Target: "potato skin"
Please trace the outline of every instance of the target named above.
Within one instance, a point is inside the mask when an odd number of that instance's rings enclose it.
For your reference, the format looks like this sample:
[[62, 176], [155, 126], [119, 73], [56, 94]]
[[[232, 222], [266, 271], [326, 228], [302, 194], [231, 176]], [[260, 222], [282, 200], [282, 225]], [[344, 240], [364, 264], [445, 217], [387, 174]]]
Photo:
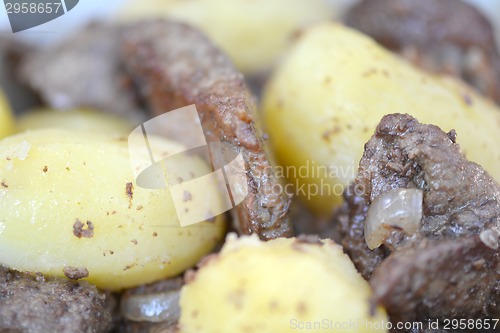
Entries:
[[[38, 271], [51, 276], [63, 276], [79, 268], [86, 268], [89, 273], [87, 280], [101, 288], [116, 290], [139, 285], [179, 274], [196, 263], [201, 257], [210, 251], [223, 236], [224, 224], [222, 216], [211, 222], [203, 222], [187, 227], [180, 227], [169, 189], [151, 190], [142, 188], [135, 184], [126, 140], [92, 134], [51, 129], [32, 131], [6, 138], [0, 142], [0, 263], [21, 271]], [[206, 174], [211, 171], [203, 160], [187, 155], [182, 163], [183, 171]], [[154, 148], [159, 154], [172, 149], [179, 149], [179, 145], [162, 139], [156, 139]], [[206, 198], [192, 194], [190, 199], [193, 204], [209, 201], [216, 207], [220, 204], [218, 195]]]
[[0, 90], [0, 139], [5, 137], [15, 132], [15, 126], [13, 117], [11, 109], [3, 93]]
[[[496, 145], [500, 140], [500, 109], [463, 84], [446, 77], [439, 77], [421, 72], [405, 61], [383, 49], [371, 39], [353, 30], [334, 23], [324, 23], [306, 30], [268, 84], [263, 101], [263, 119], [279, 162], [285, 166], [305, 167], [308, 171], [305, 177], [289, 178], [298, 185], [309, 184], [314, 188], [323, 187], [323, 194], [302, 196], [313, 210], [321, 214], [329, 214], [341, 201], [342, 188], [354, 179], [364, 147], [383, 115], [393, 113], [409, 113], [423, 123], [436, 124], [447, 132], [454, 128], [458, 134], [457, 141], [468, 158], [484, 167], [496, 181], [500, 181], [500, 151]], [[326, 175], [318, 176], [318, 166], [332, 170]]]
[[295, 32], [311, 23], [330, 19], [335, 14], [335, 9], [329, 7], [326, 0], [230, 0], [193, 0], [189, 1], [179, 0], [145, 0], [132, 2], [120, 12], [119, 20], [130, 21], [152, 17], [168, 17], [191, 24], [199, 28], [209, 36], [231, 59], [239, 70], [247, 74], [257, 74], [270, 69], [289, 45]]
[[[366, 322], [377, 323], [387, 322], [385, 311], [380, 307], [374, 309], [375, 315], [370, 317], [370, 301], [371, 291], [367, 282], [360, 276], [349, 259], [343, 252], [341, 247], [330, 240], [323, 241], [323, 245], [304, 243], [295, 239], [281, 238], [261, 243], [256, 236], [244, 236], [237, 240], [232, 234], [226, 242], [220, 254], [206, 259], [193, 277], [189, 279], [181, 292], [181, 311], [180, 328], [183, 333], [203, 332], [208, 333], [241, 333], [248, 332], [271, 333], [294, 332], [308, 322], [328, 320], [328, 324], [318, 329], [307, 329], [312, 332], [338, 332], [335, 323], [354, 321], [355, 325], [346, 330], [350, 332], [385, 332], [385, 326], [378, 330], [366, 329]], [[330, 319], [334, 324], [330, 328]]]
[[133, 128], [132, 124], [122, 118], [95, 110], [89, 109], [56, 110], [48, 109], [37, 109], [26, 113], [19, 117], [17, 123], [17, 128], [19, 132], [36, 129], [47, 128], [58, 128], [107, 134], [120, 135], [127, 135], [131, 132]]

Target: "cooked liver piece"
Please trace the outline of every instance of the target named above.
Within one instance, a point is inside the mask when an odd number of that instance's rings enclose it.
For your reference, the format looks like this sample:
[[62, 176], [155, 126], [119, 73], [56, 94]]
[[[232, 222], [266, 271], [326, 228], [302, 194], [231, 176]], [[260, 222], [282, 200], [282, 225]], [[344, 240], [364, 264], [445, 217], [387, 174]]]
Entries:
[[454, 142], [454, 132], [446, 133], [436, 126], [420, 124], [417, 120], [408, 115], [395, 114], [385, 116], [378, 126], [374, 135], [365, 146], [365, 151], [360, 162], [356, 183], [364, 189], [365, 200], [369, 203], [380, 194], [395, 188], [419, 188], [424, 190], [424, 217], [421, 229], [422, 236], [432, 239], [456, 238], [476, 234], [491, 227], [500, 231], [500, 186], [477, 164], [467, 160], [460, 150], [459, 145]]
[[29, 274], [13, 271], [0, 266], [0, 331], [7, 330], [25, 333], [57, 332], [66, 333], [95, 333], [108, 332], [111, 326], [111, 315], [106, 307], [106, 296], [100, 292], [93, 286], [85, 282], [76, 282], [61, 278], [47, 278], [40, 274]]
[[97, 23], [93, 23], [70, 37], [55, 45], [46, 46], [31, 53], [24, 59], [20, 70], [22, 80], [39, 93], [42, 98], [47, 105], [56, 109], [64, 109], [82, 107], [88, 107], [125, 116], [137, 120], [141, 118], [133, 85], [124, 73], [119, 60], [120, 35], [122, 27]]
[[[378, 126], [374, 135], [366, 145], [356, 180], [358, 189], [364, 189], [363, 195], [355, 197], [353, 191], [346, 191], [347, 199], [337, 218], [343, 239], [342, 243], [360, 272], [369, 279], [374, 291], [376, 300], [386, 307], [393, 320], [422, 320], [432, 318], [482, 318], [494, 314], [500, 303], [500, 263], [498, 246], [500, 225], [500, 186], [478, 165], [467, 160], [461, 153], [453, 132], [445, 133], [436, 126], [421, 124], [410, 115], [395, 114], [385, 116]], [[368, 205], [379, 195], [395, 188], [418, 188], [423, 190], [423, 216], [420, 228], [416, 235], [406, 235], [399, 229], [393, 229], [381, 247], [372, 252], [365, 244], [363, 230]]]
[[493, 30], [489, 21], [476, 9], [470, 5], [458, 0], [365, 0], [353, 7], [346, 17], [346, 23], [370, 36], [387, 48], [402, 55], [419, 66], [430, 71], [450, 74], [461, 78], [476, 88], [485, 95], [500, 103], [500, 60]]
[[345, 252], [349, 255], [355, 266], [365, 279], [370, 279], [376, 267], [383, 261], [386, 256], [386, 250], [382, 247], [372, 250], [367, 247], [364, 236], [364, 222], [368, 208], [368, 205], [363, 197], [356, 195], [351, 185], [344, 193], [344, 203], [334, 215], [334, 228], [336, 227], [340, 234], [340, 242], [343, 247]]
[[468, 318], [475, 319], [487, 317], [498, 305], [500, 298], [497, 268], [500, 263], [498, 251], [490, 248], [481, 242], [478, 236], [472, 236], [457, 240], [423, 241], [411, 247], [399, 249], [387, 257], [376, 269], [370, 281], [377, 300], [385, 306], [393, 321], [411, 321], [432, 318]]
[[203, 128], [208, 142], [221, 142], [229, 145], [236, 153], [241, 152], [246, 164], [249, 195], [236, 209], [233, 215], [238, 231], [244, 234], [257, 233], [263, 240], [292, 235], [291, 225], [287, 217], [290, 201], [287, 196], [274, 194], [273, 187], [278, 181], [271, 172], [270, 163], [265, 153], [262, 137], [254, 126], [256, 107], [251, 95], [245, 84], [243, 75], [236, 70], [228, 58], [207, 39], [202, 33], [184, 24], [163, 20], [143, 22], [128, 28], [124, 35], [123, 55], [127, 70], [140, 89], [144, 98], [156, 114], [162, 114], [180, 107], [195, 104], [200, 115]]

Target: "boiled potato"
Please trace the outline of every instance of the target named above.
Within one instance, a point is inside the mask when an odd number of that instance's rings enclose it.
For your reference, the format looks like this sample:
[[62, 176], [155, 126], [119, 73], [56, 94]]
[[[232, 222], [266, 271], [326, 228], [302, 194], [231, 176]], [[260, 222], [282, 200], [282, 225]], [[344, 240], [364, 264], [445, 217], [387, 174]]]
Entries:
[[457, 140], [466, 156], [484, 167], [496, 180], [500, 182], [500, 150], [495, 144], [500, 141], [500, 109], [464, 85], [450, 78], [433, 76], [422, 72], [403, 60], [382, 48], [371, 39], [349, 28], [333, 23], [325, 23], [314, 27], [304, 33], [273, 77], [266, 89], [263, 101], [263, 119], [270, 136], [271, 144], [281, 165], [288, 168], [285, 175], [297, 186], [297, 192], [315, 212], [324, 214], [331, 213], [334, 207], [340, 203], [342, 191], [355, 177], [364, 146], [372, 134], [383, 115], [393, 113], [409, 113], [421, 122], [435, 124], [447, 131], [455, 129], [458, 134]]
[[[221, 217], [184, 227], [180, 226], [171, 193], [169, 189], [149, 190], [137, 185], [130, 165], [127, 141], [93, 133], [48, 129], [25, 132], [0, 141], [0, 264], [22, 271], [38, 271], [51, 276], [66, 276], [74, 278], [78, 271], [88, 271], [88, 281], [100, 287], [115, 290], [140, 285], [178, 274], [193, 265], [223, 237], [224, 223]], [[192, 156], [180, 156], [178, 161], [180, 170], [171, 169], [168, 179], [175, 179], [185, 174], [202, 175], [210, 173], [210, 169], [203, 160]], [[222, 203], [221, 198], [215, 193], [209, 197], [197, 195], [195, 187], [188, 195], [189, 203], [195, 207], [209, 204], [215, 211]], [[175, 151], [183, 151], [183, 147], [166, 140], [149, 138], [154, 155]], [[134, 154], [136, 163], [150, 165], [149, 154]]]
[[121, 135], [125, 134], [128, 135], [132, 131], [132, 126], [129, 122], [122, 118], [91, 109], [76, 109], [60, 111], [56, 110], [48, 110], [43, 109], [30, 111], [18, 118], [18, 130], [21, 131], [44, 128], [60, 128], [81, 131]]
[[278, 239], [265, 242], [259, 241], [257, 237], [244, 236], [237, 240], [232, 234], [225, 244], [220, 254], [204, 261], [199, 271], [187, 283], [182, 289], [180, 302], [181, 310], [180, 327], [182, 333], [244, 333], [248, 332], [275, 333], [302, 331], [315, 332], [386, 332], [387, 320], [384, 309], [380, 307], [373, 309], [374, 315], [370, 317], [370, 304], [371, 290], [368, 284], [358, 273], [350, 260], [343, 252], [341, 247], [328, 239], [319, 244], [305, 243], [295, 239]]
[[153, 17], [168, 17], [191, 24], [199, 28], [209, 36], [233, 61], [238, 69], [246, 73], [259, 73], [269, 69], [287, 47], [295, 32], [312, 22], [330, 19], [334, 14], [334, 9], [328, 6], [327, 0], [230, 0], [147, 0], [143, 1], [130, 1], [120, 14], [120, 21], [130, 21]]
[[11, 134], [15, 131], [15, 127], [11, 109], [5, 97], [0, 90], [0, 139], [7, 136]]

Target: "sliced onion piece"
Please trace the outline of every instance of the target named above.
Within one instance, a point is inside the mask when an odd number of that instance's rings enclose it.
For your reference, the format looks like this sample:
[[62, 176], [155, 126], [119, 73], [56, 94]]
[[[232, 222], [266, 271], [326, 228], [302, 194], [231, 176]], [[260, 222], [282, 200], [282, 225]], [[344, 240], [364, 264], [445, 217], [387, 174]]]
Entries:
[[499, 235], [498, 231], [497, 231], [493, 229], [487, 229], [489, 230], [485, 230], [480, 233], [480, 238], [483, 243], [490, 248], [496, 251], [499, 247], [499, 239], [500, 235]]
[[172, 323], [172, 324], [177, 322], [180, 316], [180, 311], [179, 300], [180, 290], [171, 290], [173, 291], [160, 292], [149, 294], [142, 294], [128, 295], [122, 298], [120, 309], [122, 315], [129, 320], [140, 322], [153, 322], [157, 323], [161, 322]]
[[423, 191], [419, 189], [407, 189], [399, 188], [380, 195], [373, 200], [368, 210], [365, 222], [364, 229], [365, 240], [368, 246], [372, 250], [380, 246], [394, 228], [402, 229], [408, 235], [412, 235], [418, 232], [421, 223], [422, 215]]

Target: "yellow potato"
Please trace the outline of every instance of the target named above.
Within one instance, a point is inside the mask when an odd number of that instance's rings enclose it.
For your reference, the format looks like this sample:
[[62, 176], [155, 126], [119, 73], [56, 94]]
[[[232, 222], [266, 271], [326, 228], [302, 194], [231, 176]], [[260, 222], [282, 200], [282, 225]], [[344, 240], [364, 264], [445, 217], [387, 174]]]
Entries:
[[[211, 250], [223, 236], [224, 228], [223, 216], [219, 216], [213, 221], [206, 221], [185, 227], [180, 227], [170, 189], [151, 190], [139, 187], [135, 181], [130, 163], [127, 141], [96, 134], [49, 129], [25, 132], [0, 141], [0, 264], [24, 271], [38, 271], [51, 276], [65, 276], [72, 268], [86, 268], [89, 273], [87, 280], [101, 288], [116, 290], [139, 285], [179, 274], [196, 263], [200, 258]], [[189, 174], [204, 175], [211, 171], [203, 160], [192, 156], [178, 158], [180, 171], [171, 167], [170, 180]], [[194, 206], [210, 204], [216, 210], [222, 202], [216, 192], [209, 197], [197, 195], [196, 188], [188, 196], [189, 204]], [[182, 151], [184, 147], [166, 140], [149, 138], [154, 155], [175, 151]], [[150, 164], [148, 155], [134, 154], [138, 156], [136, 163]]]
[[181, 308], [180, 329], [182, 333], [236, 333], [257, 332], [261, 333], [308, 332], [386, 332], [387, 320], [384, 309], [380, 307], [374, 309], [374, 315], [370, 317], [370, 304], [371, 290], [368, 284], [359, 274], [340, 246], [327, 239], [321, 244], [304, 243], [294, 239], [278, 239], [266, 242], [259, 241], [257, 237], [244, 236], [237, 240], [230, 236], [225, 244], [220, 254], [205, 261], [200, 269], [182, 289], [180, 303]]
[[73, 109], [71, 110], [58, 111], [56, 110], [34, 110], [22, 115], [18, 120], [18, 130], [22, 131], [45, 128], [60, 128], [72, 130], [121, 135], [128, 135], [132, 130], [132, 124], [122, 118], [91, 109]]
[[15, 127], [11, 109], [5, 97], [0, 90], [0, 139], [5, 137], [11, 134], [15, 131]]
[[258, 73], [269, 69], [288, 46], [294, 34], [301, 28], [313, 22], [330, 19], [334, 14], [334, 9], [328, 6], [327, 0], [230, 0], [144, 0], [142, 1], [132, 1], [120, 12], [120, 20], [130, 21], [152, 17], [168, 17], [188, 23], [201, 29], [224, 51], [228, 54], [238, 68], [245, 73]]
[[263, 104], [263, 121], [269, 133], [271, 144], [281, 165], [289, 167], [285, 175], [297, 186], [297, 192], [315, 212], [326, 214], [331, 213], [334, 207], [340, 203], [343, 188], [354, 179], [364, 146], [372, 134], [383, 115], [393, 113], [409, 113], [424, 123], [436, 124], [446, 131], [455, 129], [458, 135], [458, 141], [467, 157], [483, 166], [496, 180], [500, 182], [500, 150], [495, 144], [500, 141], [500, 109], [468, 88], [450, 78], [432, 76], [421, 71], [377, 45], [374, 41], [358, 32], [334, 23], [326, 23], [315, 26], [303, 34], [266, 88]]

